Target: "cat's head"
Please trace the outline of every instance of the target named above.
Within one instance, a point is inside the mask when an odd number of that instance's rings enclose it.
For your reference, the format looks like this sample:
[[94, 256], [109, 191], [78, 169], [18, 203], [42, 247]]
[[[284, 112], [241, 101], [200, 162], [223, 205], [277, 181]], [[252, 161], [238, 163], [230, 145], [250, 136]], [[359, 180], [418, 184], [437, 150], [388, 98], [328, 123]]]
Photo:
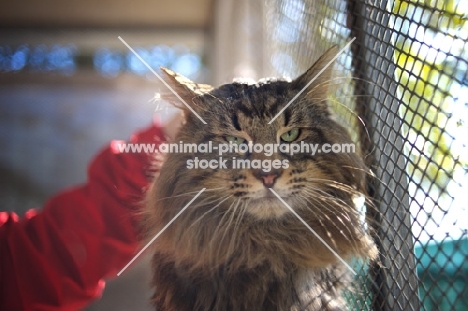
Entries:
[[[347, 131], [335, 122], [329, 110], [327, 100], [333, 65], [325, 68], [336, 54], [336, 48], [332, 48], [325, 54], [306, 72], [291, 82], [272, 79], [255, 84], [235, 83], [223, 85], [217, 88], [196, 84], [172, 71], [165, 69], [166, 79], [174, 90], [186, 103], [175, 97], [170, 100], [184, 111], [185, 122], [174, 142], [183, 144], [212, 145], [211, 153], [170, 153], [161, 171], [162, 179], [166, 185], [165, 198], [205, 188], [230, 202], [236, 201], [249, 202], [245, 212], [262, 217], [278, 217], [288, 211], [269, 189], [271, 188], [282, 197], [291, 202], [296, 202], [307, 199], [317, 204], [330, 190], [334, 196], [340, 186], [362, 191], [364, 179], [363, 175], [364, 167]], [[229, 145], [229, 151], [220, 153], [219, 144]], [[241, 148], [237, 153], [233, 145]], [[242, 151], [250, 145], [247, 152]]]
[[[149, 224], [160, 228], [174, 217], [202, 188], [207, 188], [177, 220], [180, 227], [168, 228], [178, 240], [182, 236], [194, 240], [185, 247], [190, 249], [195, 244], [209, 243], [211, 236], [218, 234], [233, 224], [254, 228], [256, 223], [291, 221], [294, 227], [303, 227], [284, 203], [288, 204], [312, 226], [329, 238], [330, 245], [341, 239], [350, 248], [356, 244], [349, 243], [350, 239], [356, 240], [363, 235], [352, 199], [364, 192], [365, 167], [346, 129], [335, 122], [327, 103], [328, 87], [331, 83], [332, 66], [326, 67], [336, 55], [338, 49], [332, 48], [327, 52], [306, 72], [292, 81], [270, 80], [255, 84], [231, 83], [215, 88], [205, 85], [196, 84], [170, 70], [165, 69], [166, 80], [180, 98], [175, 97], [168, 99], [184, 111], [185, 121], [173, 143], [183, 146], [189, 144], [213, 148], [207, 152], [188, 152], [168, 153], [148, 200]], [[291, 155], [292, 145], [303, 149]], [[232, 148], [220, 155], [221, 145]], [[201, 230], [188, 233], [195, 226]], [[286, 230], [281, 235], [286, 236], [290, 234]], [[281, 197], [284, 202], [277, 198], [275, 193]], [[197, 239], [189, 235], [199, 235]], [[304, 245], [312, 242], [305, 240]]]

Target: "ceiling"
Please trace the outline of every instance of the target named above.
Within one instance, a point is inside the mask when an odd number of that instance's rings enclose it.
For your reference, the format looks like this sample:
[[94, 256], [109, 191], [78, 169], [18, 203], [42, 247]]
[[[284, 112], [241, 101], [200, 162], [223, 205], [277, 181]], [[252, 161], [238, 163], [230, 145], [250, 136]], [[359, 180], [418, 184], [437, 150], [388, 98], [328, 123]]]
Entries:
[[213, 0], [103, 0], [2, 0], [0, 6], [0, 28], [13, 28], [17, 27], [24, 28], [76, 28], [88, 27], [105, 28], [152, 28], [156, 27], [163, 28], [205, 28], [209, 26]]

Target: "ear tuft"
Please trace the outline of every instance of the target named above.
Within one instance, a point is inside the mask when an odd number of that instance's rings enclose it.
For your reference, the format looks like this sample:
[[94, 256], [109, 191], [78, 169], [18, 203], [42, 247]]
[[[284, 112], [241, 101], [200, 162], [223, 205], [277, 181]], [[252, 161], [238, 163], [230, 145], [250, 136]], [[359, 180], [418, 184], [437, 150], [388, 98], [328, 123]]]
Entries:
[[[181, 109], [184, 111], [188, 111], [192, 109], [196, 111], [201, 109], [203, 101], [194, 99], [209, 92], [214, 88], [210, 85], [204, 84], [198, 84], [170, 69], [162, 67], [160, 67], [163, 74], [163, 79], [172, 90], [167, 90], [163, 93], [162, 98], [177, 108]], [[185, 103], [185, 104], [180, 100], [182, 99]]]
[[211, 85], [194, 83], [194, 82], [180, 74], [179, 74], [174, 71], [164, 67], [160, 67], [161, 71], [165, 74], [166, 81], [177, 93], [177, 90], [175, 89], [187, 91], [192, 93], [196, 96], [197, 95], [202, 95], [212, 90], [213, 88]]
[[[328, 95], [328, 87], [330, 83], [332, 77], [333, 69], [334, 62], [332, 62], [333, 58], [337, 55], [338, 50], [338, 46], [333, 46], [322, 55], [308, 70], [293, 81], [292, 80], [292, 85], [293, 89], [299, 91], [306, 87], [308, 88], [304, 91], [306, 97], [320, 101], [326, 99]], [[314, 81], [308, 86], [307, 86], [311, 80]]]

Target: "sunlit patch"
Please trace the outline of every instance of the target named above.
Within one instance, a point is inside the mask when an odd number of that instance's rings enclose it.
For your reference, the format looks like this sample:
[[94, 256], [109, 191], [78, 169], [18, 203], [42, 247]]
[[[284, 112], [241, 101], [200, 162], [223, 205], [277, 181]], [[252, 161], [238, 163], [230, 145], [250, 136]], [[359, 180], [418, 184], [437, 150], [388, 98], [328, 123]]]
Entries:
[[366, 198], [365, 197], [361, 195], [362, 196], [356, 196], [353, 198], [353, 202], [357, 211], [358, 212], [360, 216], [360, 220], [361, 224], [366, 231], [367, 229], [367, 224], [365, 220], [366, 220], [367, 207], [365, 203], [366, 202]]

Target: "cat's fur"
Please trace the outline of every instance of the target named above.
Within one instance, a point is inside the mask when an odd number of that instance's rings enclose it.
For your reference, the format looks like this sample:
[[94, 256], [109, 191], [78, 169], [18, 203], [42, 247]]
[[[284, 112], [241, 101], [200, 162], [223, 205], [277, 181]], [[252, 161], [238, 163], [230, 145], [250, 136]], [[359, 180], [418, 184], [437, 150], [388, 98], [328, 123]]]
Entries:
[[[168, 154], [148, 195], [145, 217], [148, 240], [156, 235], [203, 187], [207, 189], [153, 243], [153, 260], [155, 293], [153, 301], [157, 311], [238, 311], [347, 310], [340, 290], [349, 283], [349, 271], [262, 183], [263, 172], [258, 169], [186, 169], [186, 161], [196, 156], [205, 159], [219, 159], [218, 154]], [[331, 65], [271, 125], [267, 124], [336, 54], [336, 48], [332, 48], [317, 61], [307, 72], [291, 82], [272, 80], [254, 85], [236, 83], [223, 85], [218, 88], [195, 84], [169, 70], [165, 70], [167, 80], [179, 95], [206, 121], [206, 126], [190, 111], [173, 99], [184, 110], [186, 119], [175, 140], [187, 143], [226, 143], [225, 136], [231, 135], [262, 144], [279, 142], [281, 134], [293, 128], [300, 128], [300, 135], [296, 142], [304, 141], [310, 143], [351, 143], [348, 131], [333, 120], [327, 105], [327, 89], [331, 76]], [[278, 153], [268, 157], [263, 154], [224, 154], [228, 160], [233, 156], [249, 159], [289, 159], [289, 168], [274, 170], [271, 174], [280, 175], [272, 188], [344, 259], [355, 257], [371, 259], [376, 258], [376, 249], [365, 229], [353, 203], [354, 196], [365, 192], [365, 166], [357, 153], [329, 153], [289, 155]]]

